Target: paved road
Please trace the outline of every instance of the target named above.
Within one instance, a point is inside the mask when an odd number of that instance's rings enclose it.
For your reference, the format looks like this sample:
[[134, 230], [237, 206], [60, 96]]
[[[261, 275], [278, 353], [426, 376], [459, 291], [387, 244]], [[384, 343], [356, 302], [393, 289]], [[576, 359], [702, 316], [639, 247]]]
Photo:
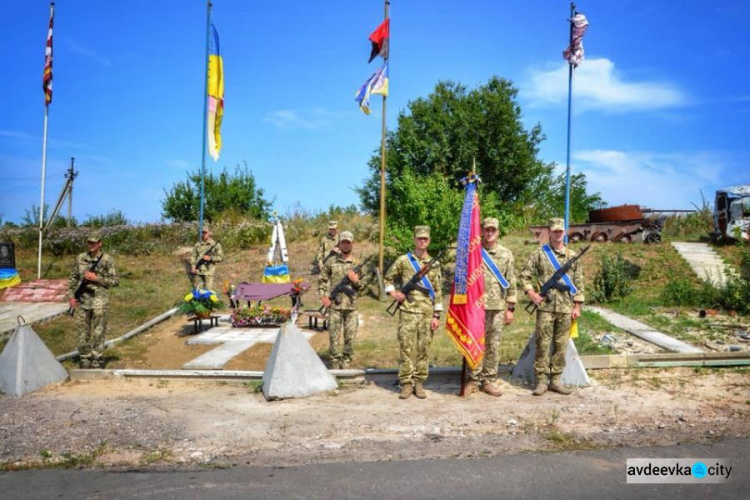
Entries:
[[[233, 467], [226, 469], [209, 468], [189, 471], [110, 471], [46, 470], [0, 473], [0, 496], [4, 499], [70, 498], [85, 499], [157, 498], [186, 500], [208, 498], [231, 499], [341, 499], [345, 498], [422, 499], [460, 498], [471, 499], [523, 498], [576, 499], [631, 499], [750, 498], [750, 438], [728, 440], [706, 445], [682, 445], [648, 448], [623, 448], [554, 454], [520, 454], [473, 460], [430, 460], [420, 461], [328, 464], [293, 467]], [[720, 458], [730, 460], [733, 470], [728, 483], [708, 485], [662, 484], [626, 484], [626, 458], [692, 458]]]

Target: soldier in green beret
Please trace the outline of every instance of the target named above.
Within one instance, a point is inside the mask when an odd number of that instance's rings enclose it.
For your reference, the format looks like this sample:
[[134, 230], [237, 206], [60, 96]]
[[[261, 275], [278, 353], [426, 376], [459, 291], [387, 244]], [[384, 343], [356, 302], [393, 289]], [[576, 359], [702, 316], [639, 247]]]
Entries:
[[207, 290], [213, 290], [214, 280], [216, 272], [216, 264], [224, 260], [224, 254], [221, 244], [212, 238], [211, 228], [208, 222], [204, 222], [201, 235], [201, 240], [194, 245], [192, 256], [192, 261], [194, 266], [191, 271], [193, 288], [201, 288]]
[[87, 237], [88, 251], [78, 255], [69, 278], [69, 305], [74, 310], [73, 315], [75, 324], [80, 368], [103, 368], [103, 355], [105, 347], [109, 300], [108, 290], [119, 285], [114, 259], [102, 251], [102, 238], [100, 233], [94, 232]]
[[[570, 337], [571, 323], [581, 315], [581, 306], [584, 301], [583, 267], [580, 260], [573, 264], [572, 271], [565, 275], [563, 281], [565, 289], [554, 289], [549, 292], [549, 300], [545, 300], [535, 289], [535, 285], [540, 286], [550, 279], [557, 268], [575, 256], [575, 252], [566, 247], [564, 242], [565, 234], [564, 220], [560, 218], [552, 218], [549, 222], [549, 244], [538, 248], [530, 257], [521, 273], [520, 278], [524, 291], [532, 302], [538, 306], [536, 322], [536, 353], [534, 367], [538, 383], [532, 394], [542, 396], [548, 389], [563, 395], [569, 395], [572, 391], [562, 383], [561, 376], [565, 367], [565, 355]], [[550, 344], [553, 348], [553, 353], [550, 357]]]
[[398, 257], [384, 277], [385, 292], [401, 303], [399, 310], [398, 340], [400, 347], [400, 360], [398, 377], [402, 387], [399, 398], [408, 399], [412, 394], [421, 399], [427, 398], [423, 387], [429, 373], [429, 349], [435, 331], [439, 326], [442, 309], [442, 280], [439, 262], [434, 263], [426, 274], [424, 286], [408, 292], [412, 301], [408, 301], [405, 295], [399, 291], [396, 285], [402, 285], [409, 281], [421, 268], [433, 259], [427, 251], [430, 241], [430, 226], [415, 226], [414, 231], [414, 251]]
[[513, 255], [510, 251], [498, 243], [499, 231], [499, 221], [495, 218], [485, 218], [482, 231], [484, 290], [485, 320], [485, 351], [482, 363], [470, 375], [470, 381], [465, 387], [464, 395], [468, 396], [478, 390], [495, 397], [501, 396], [502, 392], [495, 384], [498, 372], [498, 357], [500, 341], [504, 325], [508, 325], [513, 321], [516, 301], [516, 278]]
[[339, 245], [338, 224], [337, 220], [329, 220], [328, 227], [326, 234], [320, 239], [318, 251], [313, 261], [313, 265], [312, 274], [316, 274], [320, 273], [326, 261], [331, 258], [335, 254], [340, 253]]
[[[347, 230], [341, 233], [339, 244], [340, 253], [327, 260], [320, 273], [318, 289], [322, 305], [329, 309], [329, 355], [332, 369], [349, 368], [353, 355], [353, 342], [358, 330], [358, 311], [356, 294], [361, 287], [361, 280], [353, 270], [360, 262], [352, 255], [353, 245], [353, 234]], [[333, 303], [329, 298], [329, 294], [332, 288], [342, 281], [345, 277], [349, 277], [351, 295], [341, 292]], [[344, 349], [340, 350], [340, 339], [343, 333]]]

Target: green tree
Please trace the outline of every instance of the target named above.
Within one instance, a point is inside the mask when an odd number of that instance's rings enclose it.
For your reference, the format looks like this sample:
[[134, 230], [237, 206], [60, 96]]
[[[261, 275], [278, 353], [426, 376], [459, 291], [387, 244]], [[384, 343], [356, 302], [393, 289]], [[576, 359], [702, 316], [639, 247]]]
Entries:
[[[536, 222], [545, 223], [551, 217], [563, 217], [565, 205], [565, 173], [561, 173], [558, 177], [546, 179], [539, 186], [537, 190], [537, 201], [534, 205], [535, 218]], [[599, 193], [588, 194], [585, 173], [571, 174], [570, 181], [570, 224], [586, 222], [588, 218], [588, 211], [601, 208], [606, 206]]]
[[[460, 181], [472, 167], [474, 160], [483, 183], [479, 189], [483, 215], [497, 216], [509, 227], [519, 227], [544, 218], [548, 212], [540, 210], [540, 198], [546, 197], [555, 185], [552, 175], [555, 165], [538, 160], [539, 145], [544, 139], [541, 127], [536, 125], [527, 130], [523, 125], [521, 109], [516, 100], [518, 92], [508, 80], [493, 76], [488, 83], [471, 90], [463, 85], [448, 81], [439, 83], [428, 97], [414, 100], [398, 115], [398, 128], [387, 135], [386, 208], [389, 232], [397, 232], [417, 224], [440, 225], [439, 214], [451, 213], [456, 220], [455, 196], [430, 197], [426, 191], [447, 189], [463, 200], [463, 190]], [[380, 155], [378, 150], [369, 161], [371, 175], [358, 190], [362, 208], [374, 214], [379, 214]], [[406, 182], [414, 182], [417, 189], [403, 189]], [[436, 205], [424, 205], [415, 211], [414, 203], [429, 203]], [[444, 184], [438, 185], [437, 178], [444, 179]], [[582, 185], [585, 192], [585, 178]]]
[[[263, 197], [264, 191], [258, 187], [254, 177], [246, 165], [236, 167], [234, 174], [227, 173], [226, 167], [220, 174], [207, 173], [205, 180], [205, 194], [204, 217], [208, 221], [215, 220], [222, 212], [233, 211], [258, 219], [266, 219], [272, 204]], [[162, 202], [162, 217], [177, 222], [184, 222], [197, 220], [199, 216], [201, 176], [199, 172], [188, 173], [188, 179], [173, 186], [171, 190], [165, 190], [166, 197]]]

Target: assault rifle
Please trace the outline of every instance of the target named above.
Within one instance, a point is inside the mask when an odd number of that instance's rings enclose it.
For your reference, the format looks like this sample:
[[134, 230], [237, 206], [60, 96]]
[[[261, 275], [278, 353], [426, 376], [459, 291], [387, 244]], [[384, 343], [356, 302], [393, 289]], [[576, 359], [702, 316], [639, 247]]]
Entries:
[[[73, 295], [73, 297], [76, 301], [80, 302], [80, 297], [83, 292], [83, 289], [88, 280], [84, 277], [85, 275], [85, 271], [83, 276], [82, 275], [80, 280]], [[93, 263], [87, 271], [92, 273], [96, 268], [100, 262], [104, 254], [102, 252], [97, 260]], [[71, 306], [67, 312], [68, 315], [73, 316], [75, 308]]]
[[[406, 298], [407, 302], [413, 302], [413, 300], [409, 295], [410, 292], [416, 289], [426, 294], [427, 290], [419, 284], [421, 280], [429, 271], [432, 266], [447, 252], [448, 248], [446, 248], [426, 264], [405, 283], [399, 290]], [[395, 299], [386, 310], [393, 317], [403, 303]]]
[[[351, 298], [356, 295], [356, 291], [351, 286], [351, 281], [346, 274], [333, 288], [327, 297], [333, 303], [340, 304], [342, 299], [341, 300], [340, 294], [342, 293]], [[365, 263], [361, 263], [352, 270], [359, 276]], [[327, 310], [326, 306], [321, 306], [318, 312], [325, 314]]]
[[211, 256], [214, 249], [218, 244], [218, 242], [217, 242], [203, 254], [194, 265], [193, 268], [197, 269], [201, 266], [205, 265], [206, 261], [204, 259], [205, 256]]
[[[569, 271], [574, 263], [583, 256], [590, 247], [590, 244], [581, 250], [580, 253], [561, 265], [560, 269], [556, 270], [549, 280], [542, 285], [539, 293], [545, 301], [549, 300], [549, 292], [553, 289], [557, 289], [563, 291], [567, 291], [568, 287], [562, 280], [563, 276]], [[531, 300], [524, 309], [530, 314], [532, 314], [537, 310], [538, 306]]]

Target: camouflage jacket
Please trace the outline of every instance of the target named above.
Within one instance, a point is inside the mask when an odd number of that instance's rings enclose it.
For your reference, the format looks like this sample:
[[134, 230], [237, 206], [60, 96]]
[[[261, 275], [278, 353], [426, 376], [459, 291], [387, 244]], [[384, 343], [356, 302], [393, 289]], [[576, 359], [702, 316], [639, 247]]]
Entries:
[[[353, 269], [360, 263], [351, 255], [345, 259], [342, 255], [337, 255], [326, 262], [321, 271], [318, 284], [318, 292], [321, 297], [328, 295], [346, 276], [349, 269]], [[342, 292], [338, 295], [336, 300], [341, 302], [334, 301], [331, 307], [335, 310], [353, 310], [357, 309], [357, 299], [356, 293], [362, 288], [362, 283], [360, 280], [356, 285], [352, 284], [348, 285], [354, 290], [355, 294], [352, 298]], [[361, 281], [362, 276], [359, 276]]]
[[[443, 307], [442, 302], [442, 280], [440, 262], [435, 262], [428, 272], [427, 277], [435, 292], [435, 301], [433, 302], [428, 294], [418, 290], [412, 290], [408, 295], [414, 302], [406, 300], [402, 303], [400, 309], [403, 311], [411, 313], [429, 313], [433, 311], [442, 311]], [[408, 255], [400, 255], [388, 271], [384, 278], [385, 290], [386, 293], [396, 290], [408, 282], [416, 273], [407, 256]], [[429, 262], [432, 258], [426, 251], [420, 260], [415, 254], [414, 256], [422, 267]]]
[[339, 244], [339, 236], [338, 232], [335, 236], [331, 236], [327, 233], [320, 239], [319, 249], [314, 261], [313, 264], [318, 264], [322, 270], [323, 263], [322, 265], [323, 260], [327, 257], [333, 248]]
[[513, 255], [509, 250], [496, 243], [493, 248], [487, 251], [491, 258], [510, 285], [508, 289], [504, 289], [486, 265], [482, 264], [484, 277], [484, 301], [486, 310], [492, 310], [505, 311], [508, 302], [513, 303], [517, 303], [517, 293], [516, 278]]
[[[579, 259], [572, 267], [572, 271], [567, 273], [578, 291], [575, 296], [571, 296], [569, 292], [556, 289], [552, 289], [549, 294], [549, 299], [539, 306], [539, 310], [548, 312], [567, 313], [572, 312], [573, 302], [583, 303], [585, 299], [584, 294], [583, 269], [582, 263]], [[520, 275], [520, 279], [524, 293], [533, 288], [538, 290], [556, 271], [540, 246], [530, 257]], [[577, 254], [575, 252], [564, 247], [561, 253], [553, 249], [554, 254], [561, 265]]]
[[101, 254], [101, 259], [93, 272], [98, 278], [97, 282], [85, 282], [77, 298], [82, 308], [87, 309], [102, 308], [107, 306], [109, 301], [108, 294], [108, 289], [120, 285], [116, 270], [114, 260], [109, 254], [101, 253], [94, 257], [90, 256], [87, 251], [78, 255], [69, 278], [68, 299], [73, 298], [84, 274], [91, 269]]
[[214, 247], [210, 254], [211, 260], [197, 267], [198, 273], [200, 275], [211, 275], [215, 274], [216, 263], [223, 261], [224, 257], [223, 250], [221, 244], [216, 242], [212, 237], [207, 241], [200, 241], [194, 245], [192, 256], [192, 262], [194, 266], [199, 260], [210, 248]]

